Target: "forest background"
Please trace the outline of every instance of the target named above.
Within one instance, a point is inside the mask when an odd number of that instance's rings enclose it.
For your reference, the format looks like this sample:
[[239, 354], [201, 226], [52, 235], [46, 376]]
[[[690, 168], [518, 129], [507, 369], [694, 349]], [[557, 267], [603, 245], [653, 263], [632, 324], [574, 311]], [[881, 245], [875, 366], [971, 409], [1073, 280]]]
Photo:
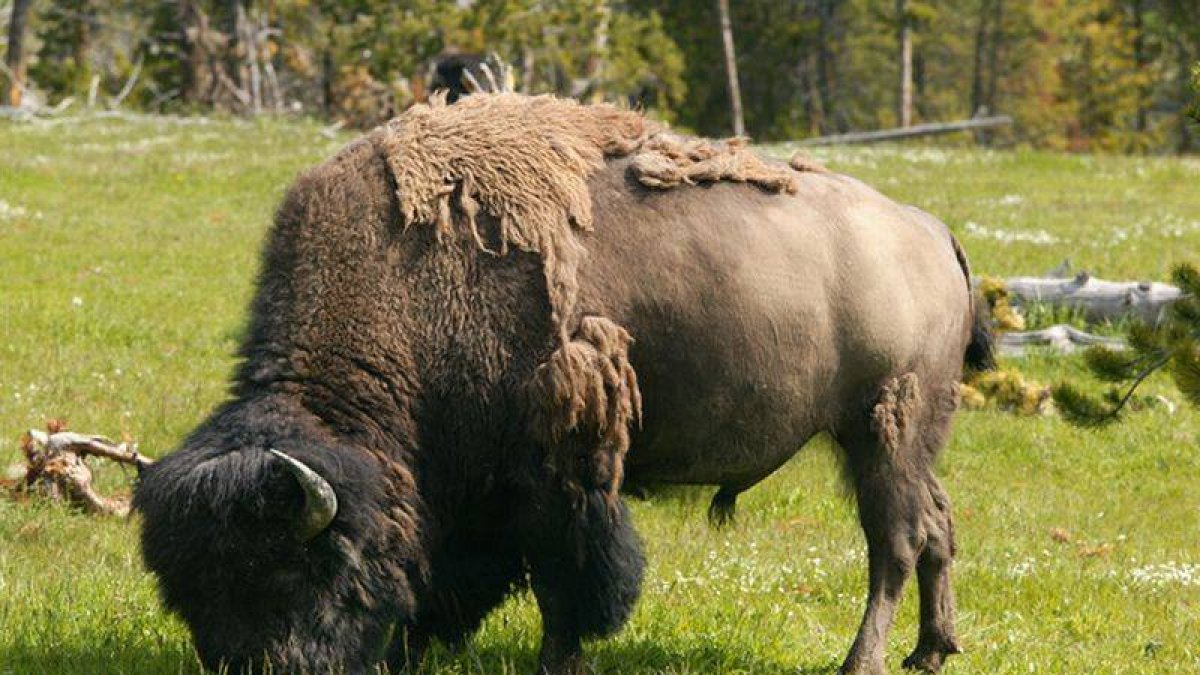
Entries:
[[[373, 125], [425, 96], [435, 59], [450, 53], [494, 53], [513, 65], [518, 90], [631, 102], [691, 132], [726, 136], [734, 129], [718, 0], [56, 0], [0, 0], [0, 45], [6, 56], [0, 77], [11, 105], [138, 108], [149, 113], [300, 114], [361, 127]], [[747, 135], [764, 142], [998, 114], [1011, 115], [1014, 125], [975, 138], [990, 143], [1075, 151], [1192, 152], [1200, 149], [1200, 129], [1186, 114], [1194, 100], [1192, 82], [1200, 55], [1200, 0], [731, 0], [728, 7]]]

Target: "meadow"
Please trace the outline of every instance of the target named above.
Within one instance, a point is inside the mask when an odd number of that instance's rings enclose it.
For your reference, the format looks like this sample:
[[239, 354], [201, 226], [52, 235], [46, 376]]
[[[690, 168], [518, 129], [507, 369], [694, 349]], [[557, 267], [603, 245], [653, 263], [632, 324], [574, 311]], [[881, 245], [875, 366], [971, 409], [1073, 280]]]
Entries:
[[[148, 455], [166, 453], [224, 397], [264, 234], [281, 193], [298, 171], [334, 153], [351, 135], [325, 136], [315, 123], [166, 119], [83, 120], [65, 124], [0, 124], [0, 468], [18, 462], [21, 431], [62, 416], [74, 430], [134, 436]], [[1155, 407], [1101, 433], [1078, 431], [1054, 416], [1020, 417], [998, 411], [964, 412], [938, 469], [955, 503], [960, 554], [955, 568], [962, 656], [951, 659], [946, 673], [1168, 673], [1200, 671], [1200, 418], [1164, 378], [1148, 388], [1180, 405]], [[773, 477], [741, 497], [737, 525], [714, 531], [703, 519], [711, 489], [673, 489], [631, 504], [651, 562], [642, 600], [628, 627], [615, 638], [589, 645], [588, 662], [602, 673], [826, 673], [836, 669], [858, 625], [865, 589], [864, 545], [827, 440], [818, 439]], [[1174, 262], [1200, 259], [1200, 159], [1088, 156], [909, 145], [822, 149], [814, 157], [943, 218], [961, 238], [977, 272], [998, 276], [1044, 273], [1066, 259], [1105, 278], [1163, 279]], [[192, 673], [200, 671], [183, 624], [162, 611], [137, 549], [137, 522], [87, 517], [44, 502], [0, 500], [0, 673]], [[533, 673], [539, 632], [537, 613], [529, 594], [518, 594], [492, 616], [478, 636], [459, 652], [433, 651], [427, 673]], [[1042, 383], [1085, 376], [1080, 359], [1034, 353], [1012, 364]], [[911, 583], [891, 640], [888, 661], [894, 670], [916, 640], [916, 597]], [[104, 490], [126, 491], [133, 476], [101, 465], [99, 483]]]

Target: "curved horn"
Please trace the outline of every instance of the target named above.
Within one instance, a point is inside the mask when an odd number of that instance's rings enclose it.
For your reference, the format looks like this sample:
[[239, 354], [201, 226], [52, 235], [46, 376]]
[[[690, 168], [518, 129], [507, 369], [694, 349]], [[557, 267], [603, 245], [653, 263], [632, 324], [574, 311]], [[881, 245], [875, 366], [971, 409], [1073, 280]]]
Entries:
[[275, 449], [268, 451], [284, 462], [305, 493], [305, 504], [304, 513], [297, 527], [297, 533], [301, 541], [307, 542], [325, 530], [335, 517], [338, 509], [338, 500], [335, 492], [328, 482], [315, 471], [303, 463]]

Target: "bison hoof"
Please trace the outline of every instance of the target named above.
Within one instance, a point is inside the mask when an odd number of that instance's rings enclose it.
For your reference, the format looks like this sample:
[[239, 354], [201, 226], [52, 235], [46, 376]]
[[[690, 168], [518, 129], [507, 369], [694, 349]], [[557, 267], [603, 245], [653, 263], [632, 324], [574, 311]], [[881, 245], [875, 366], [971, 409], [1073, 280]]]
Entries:
[[903, 668], [929, 673], [938, 673], [943, 666], [946, 656], [961, 653], [961, 650], [953, 640], [947, 640], [944, 644], [934, 645], [919, 645], [903, 662]]

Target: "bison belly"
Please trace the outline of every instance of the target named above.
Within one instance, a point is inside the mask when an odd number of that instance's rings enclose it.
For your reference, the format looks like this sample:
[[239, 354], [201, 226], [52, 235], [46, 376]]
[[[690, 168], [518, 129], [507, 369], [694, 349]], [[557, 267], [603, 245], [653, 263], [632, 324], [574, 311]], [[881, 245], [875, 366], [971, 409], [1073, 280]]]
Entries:
[[768, 194], [749, 186], [725, 184], [651, 192], [627, 184], [619, 161], [592, 181], [597, 227], [587, 240], [590, 256], [582, 272], [581, 312], [606, 315], [627, 328], [635, 340], [630, 355], [644, 395], [644, 419], [627, 459], [627, 480], [632, 484], [655, 482], [718, 484], [742, 489], [771, 474], [817, 432], [833, 428], [848, 408], [861, 405], [887, 377], [925, 362], [961, 364], [969, 296], [947, 232], [854, 180], [832, 175], [804, 175], [798, 196]]

